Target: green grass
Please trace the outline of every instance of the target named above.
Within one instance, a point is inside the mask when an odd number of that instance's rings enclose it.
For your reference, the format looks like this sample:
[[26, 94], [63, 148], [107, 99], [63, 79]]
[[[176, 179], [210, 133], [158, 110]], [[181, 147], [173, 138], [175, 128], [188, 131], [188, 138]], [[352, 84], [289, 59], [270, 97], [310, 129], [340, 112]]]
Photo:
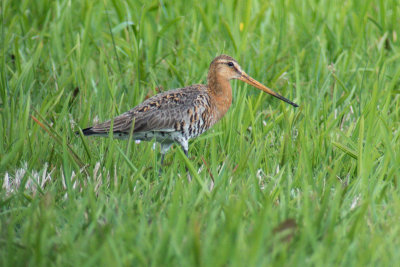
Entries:
[[[400, 6], [397, 0], [310, 1], [194, 1], [62, 1], [1, 0], [0, 101], [0, 204], [0, 266], [353, 266], [393, 266], [400, 261], [400, 191], [398, 186], [400, 173]], [[209, 64], [213, 58], [222, 53], [233, 56], [247, 73], [301, 106], [296, 109], [239, 81], [232, 82], [234, 99], [231, 109], [217, 125], [190, 144], [190, 160], [186, 161], [183, 152], [175, 145], [167, 155], [162, 176], [158, 178], [159, 148], [150, 142], [119, 141], [108, 138], [83, 138], [73, 134], [77, 129], [110, 118], [135, 106], [158, 87], [164, 90], [205, 82]], [[186, 179], [185, 166], [199, 174], [190, 184]], [[211, 176], [216, 182], [210, 192]], [[286, 223], [288, 229], [280, 232]]]

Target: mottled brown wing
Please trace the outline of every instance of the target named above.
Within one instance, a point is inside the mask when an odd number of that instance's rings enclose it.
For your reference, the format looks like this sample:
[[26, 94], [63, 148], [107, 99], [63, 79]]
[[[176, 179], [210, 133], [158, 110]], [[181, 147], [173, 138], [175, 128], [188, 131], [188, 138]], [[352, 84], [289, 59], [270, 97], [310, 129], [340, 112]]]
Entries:
[[[200, 98], [204, 98], [206, 87], [203, 85], [193, 85], [193, 86], [181, 89], [173, 90], [158, 94], [148, 99], [134, 108], [118, 116], [113, 119], [113, 133], [130, 133], [133, 122], [134, 124], [134, 128], [133, 132], [160, 131], [174, 131], [176, 123], [184, 120], [187, 115], [189, 110], [194, 108], [194, 102]], [[97, 133], [108, 133], [110, 129], [112, 120], [93, 126], [91, 130]]]

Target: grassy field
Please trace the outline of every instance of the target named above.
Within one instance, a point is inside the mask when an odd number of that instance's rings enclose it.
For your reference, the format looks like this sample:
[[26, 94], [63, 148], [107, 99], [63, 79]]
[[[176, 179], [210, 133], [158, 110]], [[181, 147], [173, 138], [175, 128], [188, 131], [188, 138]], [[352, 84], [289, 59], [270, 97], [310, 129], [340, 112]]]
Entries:
[[[393, 266], [400, 261], [400, 108], [400, 5], [397, 0], [307, 1], [286, 0], [256, 1], [177, 1], [1, 0], [0, 101], [0, 266]], [[175, 145], [167, 155], [162, 176], [158, 176], [160, 146], [149, 142], [120, 141], [109, 138], [82, 138], [73, 132], [126, 111], [157, 92], [198, 83], [205, 83], [209, 64], [214, 57], [223, 53], [235, 57], [247, 73], [301, 106], [296, 109], [239, 81], [232, 81], [234, 99], [231, 109], [217, 125], [190, 144], [190, 159], [186, 160], [181, 149]], [[189, 184], [184, 167], [189, 167], [194, 180]], [[210, 190], [213, 178], [216, 186]]]

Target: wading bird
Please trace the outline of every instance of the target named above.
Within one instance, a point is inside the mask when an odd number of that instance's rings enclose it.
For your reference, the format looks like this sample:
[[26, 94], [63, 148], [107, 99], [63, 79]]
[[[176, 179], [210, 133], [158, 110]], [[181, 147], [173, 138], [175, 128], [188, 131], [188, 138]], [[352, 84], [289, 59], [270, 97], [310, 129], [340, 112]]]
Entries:
[[233, 79], [238, 79], [247, 83], [265, 92], [290, 104], [295, 107], [299, 106], [263, 85], [245, 73], [238, 64], [232, 57], [225, 55], [220, 55], [211, 62], [207, 78], [207, 85], [199, 84], [192, 85], [184, 88], [176, 89], [160, 93], [146, 100], [132, 109], [112, 119], [82, 130], [83, 134], [88, 135], [107, 137], [112, 130], [114, 138], [123, 139], [128, 139], [132, 134], [132, 139], [146, 141], [155, 140], [161, 143], [161, 166], [163, 163], [165, 154], [169, 149], [173, 143], [178, 143], [182, 148], [186, 156], [188, 156], [188, 141], [198, 136], [207, 130], [217, 122], [225, 115], [232, 103], [232, 89], [229, 81]]

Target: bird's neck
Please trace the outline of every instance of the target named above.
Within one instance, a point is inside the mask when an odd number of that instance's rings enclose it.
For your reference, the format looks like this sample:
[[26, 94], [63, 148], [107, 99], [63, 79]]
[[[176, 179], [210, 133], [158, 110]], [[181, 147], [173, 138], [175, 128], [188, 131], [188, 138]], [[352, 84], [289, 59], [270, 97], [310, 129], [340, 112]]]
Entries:
[[216, 121], [222, 118], [226, 113], [231, 105], [232, 101], [232, 91], [231, 86], [229, 80], [223, 77], [216, 75], [214, 71], [214, 73], [209, 73], [207, 80], [208, 80], [208, 89], [212, 97], [214, 104], [216, 107]]

